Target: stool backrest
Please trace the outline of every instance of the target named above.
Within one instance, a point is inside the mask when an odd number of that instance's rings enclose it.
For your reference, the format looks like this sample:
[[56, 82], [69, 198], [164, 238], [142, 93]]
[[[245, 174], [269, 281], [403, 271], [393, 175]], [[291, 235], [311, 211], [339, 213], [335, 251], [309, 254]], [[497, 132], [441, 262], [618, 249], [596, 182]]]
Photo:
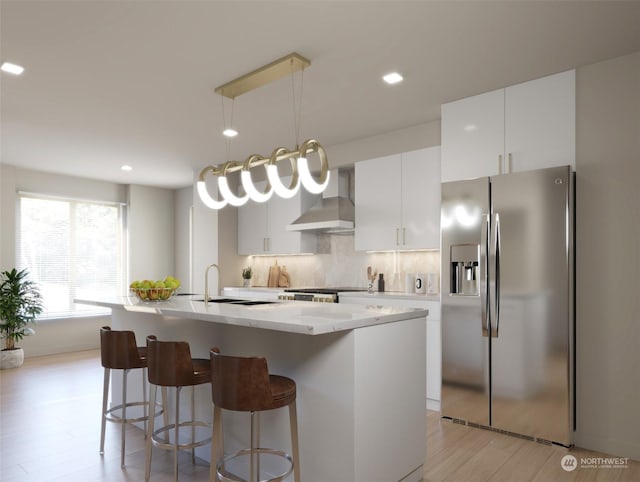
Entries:
[[141, 357], [136, 342], [134, 331], [121, 331], [113, 330], [108, 326], [102, 326], [100, 332], [101, 354], [102, 367], [113, 369], [125, 369], [142, 368], [146, 366], [146, 361]]
[[215, 405], [227, 410], [242, 411], [258, 411], [271, 409], [273, 404], [268, 368], [266, 359], [261, 357], [241, 357], [220, 355], [218, 348], [212, 348], [210, 353], [212, 377], [212, 398]]
[[148, 375], [149, 382], [155, 385], [177, 387], [194, 385], [198, 383], [194, 379], [194, 371], [192, 359], [188, 342], [184, 341], [158, 341], [156, 336], [150, 335], [147, 339]]

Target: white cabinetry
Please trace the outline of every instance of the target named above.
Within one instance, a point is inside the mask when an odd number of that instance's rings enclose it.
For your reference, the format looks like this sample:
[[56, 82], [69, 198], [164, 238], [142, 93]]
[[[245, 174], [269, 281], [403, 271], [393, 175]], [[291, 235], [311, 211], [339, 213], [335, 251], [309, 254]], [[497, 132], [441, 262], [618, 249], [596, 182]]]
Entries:
[[409, 307], [427, 309], [429, 313], [426, 321], [426, 345], [427, 349], [426, 356], [426, 407], [433, 410], [440, 410], [441, 388], [441, 342], [440, 301], [429, 300], [420, 295], [412, 296], [400, 295], [396, 296], [390, 293], [367, 295], [355, 292], [340, 293], [340, 303], [351, 303], [363, 305], [375, 305], [405, 308]]
[[356, 250], [391, 250], [439, 248], [440, 224], [440, 146], [358, 162], [355, 166], [355, 235], [354, 242]]
[[[305, 189], [301, 189], [292, 199], [284, 199], [275, 195], [265, 203], [258, 203], [251, 201], [238, 209], [238, 255], [312, 253], [316, 251], [316, 238], [313, 234], [287, 231], [286, 227], [317, 201], [319, 196], [310, 194]], [[256, 183], [256, 189], [263, 190], [265, 183]], [[285, 184], [289, 182], [286, 178], [282, 180]]]
[[575, 71], [572, 70], [442, 105], [442, 154], [441, 177], [443, 182], [564, 165], [570, 165], [575, 169]]

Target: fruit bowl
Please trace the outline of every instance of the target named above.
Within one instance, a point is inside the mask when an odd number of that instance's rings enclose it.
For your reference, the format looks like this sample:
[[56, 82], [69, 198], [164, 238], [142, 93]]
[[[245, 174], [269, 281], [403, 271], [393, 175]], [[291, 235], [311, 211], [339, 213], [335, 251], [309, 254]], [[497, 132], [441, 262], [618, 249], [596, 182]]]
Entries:
[[164, 301], [169, 299], [180, 286], [180, 282], [178, 279], [168, 275], [164, 280], [160, 280], [154, 281], [149, 279], [133, 281], [130, 286], [130, 290], [140, 301]]
[[130, 291], [135, 294], [138, 299], [142, 301], [164, 301], [169, 299], [173, 295], [176, 290], [175, 288], [168, 288], [131, 288]]

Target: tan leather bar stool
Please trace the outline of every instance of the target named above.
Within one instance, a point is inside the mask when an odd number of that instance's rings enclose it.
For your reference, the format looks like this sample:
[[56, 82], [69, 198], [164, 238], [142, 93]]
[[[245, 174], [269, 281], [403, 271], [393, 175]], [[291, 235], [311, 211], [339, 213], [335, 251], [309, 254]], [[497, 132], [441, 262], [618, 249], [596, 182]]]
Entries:
[[[174, 481], [178, 481], [178, 451], [184, 449], [192, 449], [192, 461], [195, 462], [195, 448], [211, 442], [211, 436], [196, 441], [196, 427], [207, 427], [207, 435], [211, 427], [209, 423], [195, 420], [195, 386], [211, 382], [210, 359], [192, 359], [189, 344], [184, 341], [158, 341], [155, 336], [147, 336], [148, 376], [150, 386], [150, 400], [154, 404], [156, 390], [153, 389], [158, 386], [175, 388], [175, 402], [174, 423], [166, 423], [161, 427], [155, 430], [153, 418], [149, 422], [146, 449], [145, 482], [149, 482], [151, 464], [152, 446], [174, 451]], [[180, 394], [182, 387], [192, 386], [191, 401], [191, 420], [180, 422]], [[180, 443], [180, 429], [185, 427], [191, 428], [191, 441], [187, 443]], [[173, 432], [173, 443], [170, 441]]]
[[[125, 449], [125, 429], [127, 423], [144, 422], [145, 435], [149, 418], [149, 404], [146, 399], [146, 375], [144, 371], [147, 366], [147, 347], [137, 347], [134, 331], [119, 331], [113, 330], [108, 326], [103, 326], [100, 331], [101, 355], [101, 363], [104, 368], [104, 376], [101, 431], [100, 444], [100, 454], [104, 454], [105, 434], [107, 421], [121, 424], [121, 466], [124, 467]], [[131, 369], [142, 369], [142, 383], [143, 401], [127, 402], [127, 376]], [[110, 381], [110, 374], [113, 369], [123, 370], [122, 385], [122, 396], [120, 404], [107, 410]], [[127, 418], [127, 409], [136, 406], [143, 406], [143, 416]], [[163, 413], [162, 407], [154, 403], [155, 408], [154, 417]], [[116, 414], [119, 410], [121, 415]]]
[[[210, 352], [212, 379], [212, 399], [214, 404], [212, 453], [211, 460], [210, 481], [246, 481], [228, 470], [226, 466], [242, 457], [249, 457], [249, 481], [274, 482], [281, 481], [293, 472], [295, 482], [300, 482], [300, 471], [296, 403], [296, 384], [292, 379], [282, 376], [269, 374], [266, 358], [259, 357], [238, 357], [221, 355], [218, 348], [213, 347]], [[293, 458], [284, 451], [260, 447], [259, 434], [259, 415], [261, 411], [271, 410], [288, 406], [289, 412]], [[233, 411], [251, 412], [251, 446], [224, 457], [223, 452], [222, 409]], [[270, 454], [283, 458], [289, 462], [289, 468], [283, 474], [267, 479], [260, 479], [260, 454]]]

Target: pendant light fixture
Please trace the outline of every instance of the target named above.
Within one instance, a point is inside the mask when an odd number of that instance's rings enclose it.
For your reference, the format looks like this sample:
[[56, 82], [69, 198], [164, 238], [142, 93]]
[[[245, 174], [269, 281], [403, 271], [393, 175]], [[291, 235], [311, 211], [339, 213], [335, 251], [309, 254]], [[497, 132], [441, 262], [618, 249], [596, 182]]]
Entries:
[[[297, 147], [291, 151], [284, 147], [275, 148], [268, 158], [255, 153], [242, 162], [228, 160], [221, 166], [208, 166], [201, 170], [196, 186], [199, 196], [205, 205], [212, 209], [220, 209], [228, 205], [241, 206], [249, 200], [256, 202], [266, 202], [275, 194], [288, 200], [297, 194], [301, 185], [311, 193], [318, 194], [324, 191], [329, 181], [329, 167], [325, 150], [317, 140], [309, 139], [298, 145], [301, 113], [301, 103], [296, 104], [294, 73], [302, 70], [310, 65], [310, 61], [295, 53], [293, 53], [215, 89], [216, 94], [232, 99], [231, 124], [233, 123], [233, 102], [236, 96], [267, 84], [291, 73], [292, 83], [294, 119], [294, 129]], [[251, 168], [264, 166], [268, 181], [263, 191], [257, 190], [251, 175]], [[226, 175], [240, 170], [240, 180], [244, 195], [233, 194]], [[208, 192], [205, 180], [207, 175], [217, 176], [220, 200], [213, 199]], [[321, 171], [318, 183], [312, 176], [307, 155], [317, 153], [319, 157]], [[291, 179], [287, 186], [281, 179], [277, 163], [283, 160], [288, 160], [291, 166]], [[225, 120], [223, 99], [223, 120], [227, 157], [230, 157], [230, 139], [238, 133], [231, 125], [227, 126]], [[303, 78], [301, 73], [300, 98], [302, 95], [302, 82]]]

